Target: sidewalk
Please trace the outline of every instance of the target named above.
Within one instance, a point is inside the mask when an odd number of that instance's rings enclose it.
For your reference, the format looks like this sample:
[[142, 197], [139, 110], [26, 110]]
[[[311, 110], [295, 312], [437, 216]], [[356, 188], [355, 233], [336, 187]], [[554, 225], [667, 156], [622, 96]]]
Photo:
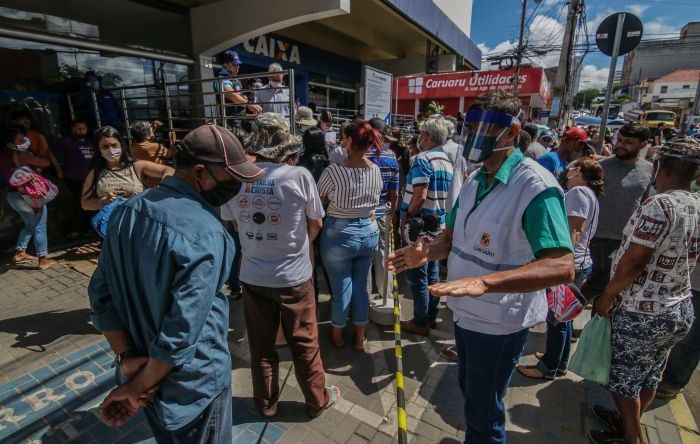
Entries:
[[[43, 272], [18, 268], [0, 274], [0, 443], [124, 443], [153, 442], [142, 414], [117, 430], [103, 426], [93, 411], [113, 385], [111, 362], [113, 357], [105, 341], [90, 325], [86, 287], [95, 262], [97, 248], [89, 246], [60, 255], [64, 261], [61, 265]], [[339, 352], [330, 345], [329, 300], [322, 295], [319, 307], [321, 346], [328, 382], [340, 386], [342, 399], [315, 421], [306, 417], [288, 351], [280, 349], [282, 388], [279, 416], [272, 422], [263, 421], [253, 409], [248, 350], [241, 301], [232, 301], [229, 343], [233, 358], [234, 443], [387, 443], [396, 441], [393, 342], [393, 328], [368, 327], [368, 354], [360, 354], [347, 347]], [[456, 379], [457, 365], [445, 361], [438, 355], [441, 346], [452, 343], [450, 321], [443, 321], [429, 339], [405, 334], [403, 343], [405, 385], [410, 443], [460, 443], [464, 439], [463, 402]], [[505, 400], [508, 410], [508, 438], [511, 443], [586, 443], [588, 429], [600, 427], [587, 412], [594, 402], [609, 402], [609, 396], [600, 388], [585, 383], [573, 374], [550, 383], [530, 380], [516, 373]], [[644, 417], [651, 443], [700, 443], [697, 426], [683, 397], [671, 402], [656, 404]], [[531, 332], [523, 362], [534, 363], [533, 352], [544, 348], [544, 327]], [[402, 300], [403, 317], [407, 319], [412, 311], [411, 300]], [[440, 318], [450, 319], [449, 312], [443, 307]]]

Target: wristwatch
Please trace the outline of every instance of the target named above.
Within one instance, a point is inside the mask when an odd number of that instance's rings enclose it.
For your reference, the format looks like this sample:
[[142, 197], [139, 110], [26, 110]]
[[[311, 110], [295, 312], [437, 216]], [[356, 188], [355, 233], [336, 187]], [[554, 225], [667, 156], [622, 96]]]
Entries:
[[138, 352], [134, 351], [127, 351], [120, 353], [116, 354], [111, 366], [112, 368], [120, 366], [126, 358], [137, 357], [141, 355]]

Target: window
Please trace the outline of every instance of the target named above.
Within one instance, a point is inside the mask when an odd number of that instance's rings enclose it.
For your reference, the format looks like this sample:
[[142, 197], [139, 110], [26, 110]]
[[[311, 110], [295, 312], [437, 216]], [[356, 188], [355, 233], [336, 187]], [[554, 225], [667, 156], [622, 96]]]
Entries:
[[690, 87], [690, 85], [684, 85], [683, 84], [682, 89], [689, 89]]
[[661, 86], [660, 93], [663, 94], [667, 93], [668, 91], [668, 86]]

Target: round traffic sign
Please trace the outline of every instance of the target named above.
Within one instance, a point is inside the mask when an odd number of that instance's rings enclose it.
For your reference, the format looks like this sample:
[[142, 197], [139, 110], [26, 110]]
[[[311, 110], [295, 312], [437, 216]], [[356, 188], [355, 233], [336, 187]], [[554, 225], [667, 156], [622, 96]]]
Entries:
[[641, 20], [634, 14], [627, 12], [619, 12], [606, 17], [600, 24], [596, 32], [596, 43], [601, 52], [608, 56], [612, 56], [613, 48], [616, 35], [618, 17], [622, 15], [624, 20], [618, 56], [626, 54], [636, 47], [641, 40], [643, 33], [643, 26]]

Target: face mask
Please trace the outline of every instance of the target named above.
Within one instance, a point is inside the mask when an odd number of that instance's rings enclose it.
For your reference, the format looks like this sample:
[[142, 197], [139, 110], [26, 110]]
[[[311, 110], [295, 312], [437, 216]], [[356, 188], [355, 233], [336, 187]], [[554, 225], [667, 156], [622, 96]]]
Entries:
[[100, 151], [102, 156], [107, 160], [119, 160], [122, 154], [122, 151], [121, 147], [111, 147], [107, 149], [101, 149]]
[[218, 207], [226, 203], [236, 196], [241, 189], [242, 183], [235, 179], [223, 182], [218, 180], [207, 168], [208, 173], [217, 183], [216, 187], [210, 190], [202, 190], [200, 193], [203, 199], [213, 207]]
[[321, 125], [322, 130], [327, 132], [331, 130], [332, 129], [332, 125], [330, 124], [325, 124], [325, 123]]
[[23, 143], [15, 146], [18, 151], [25, 152], [28, 150], [31, 144], [29, 139], [26, 137], [24, 137]]
[[91, 89], [96, 91], [100, 89], [100, 84], [99, 80], [94, 80], [90, 82], [90, 87]]
[[272, 81], [272, 80], [269, 82], [271, 86], [277, 88], [282, 86], [282, 82]]
[[[474, 146], [471, 150], [464, 149], [463, 153], [464, 157], [471, 163], [482, 163], [488, 159], [494, 152], [507, 150], [513, 147], [511, 146], [497, 148], [498, 140], [511, 128], [505, 128], [498, 136], [482, 136], [480, 139], [480, 143], [478, 147]], [[472, 146], [478, 134], [474, 132], [470, 132], [465, 142], [465, 147]]]

